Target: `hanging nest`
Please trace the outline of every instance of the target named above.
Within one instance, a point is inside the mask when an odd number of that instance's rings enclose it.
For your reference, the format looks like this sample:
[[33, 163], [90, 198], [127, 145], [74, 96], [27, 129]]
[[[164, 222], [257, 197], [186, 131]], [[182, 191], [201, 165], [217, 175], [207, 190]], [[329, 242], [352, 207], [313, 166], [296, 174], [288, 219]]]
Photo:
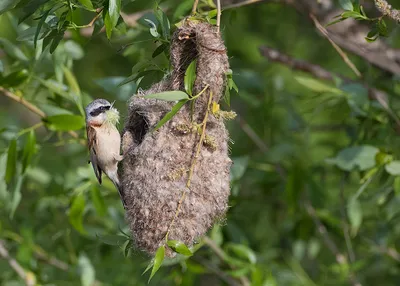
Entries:
[[[165, 244], [165, 237], [168, 231], [168, 240], [179, 240], [189, 246], [206, 233], [211, 226], [223, 218], [227, 210], [228, 197], [230, 193], [229, 172], [232, 161], [228, 156], [228, 135], [222, 116], [208, 111], [210, 95], [215, 103], [221, 99], [226, 87], [226, 73], [229, 68], [225, 46], [216, 27], [207, 23], [187, 21], [173, 34], [170, 53], [173, 70], [168, 77], [144, 91], [140, 91], [131, 98], [122, 141], [123, 157], [123, 167], [120, 174], [125, 200], [127, 205], [126, 214], [137, 248], [153, 255], [158, 247]], [[198, 94], [201, 90], [206, 89], [196, 100], [192, 117], [190, 103], [186, 103], [178, 113], [157, 131], [152, 131], [155, 125], [170, 111], [174, 103], [144, 97], [145, 95], [174, 90], [184, 90], [184, 75], [189, 64], [197, 58], [196, 77], [193, 88], [193, 94]], [[196, 153], [200, 140], [202, 123], [207, 112], [208, 114], [204, 139], [197, 158]], [[168, 248], [165, 255], [172, 256], [173, 252]], [[186, 186], [190, 177], [190, 187]], [[189, 175], [193, 166], [193, 174]]]

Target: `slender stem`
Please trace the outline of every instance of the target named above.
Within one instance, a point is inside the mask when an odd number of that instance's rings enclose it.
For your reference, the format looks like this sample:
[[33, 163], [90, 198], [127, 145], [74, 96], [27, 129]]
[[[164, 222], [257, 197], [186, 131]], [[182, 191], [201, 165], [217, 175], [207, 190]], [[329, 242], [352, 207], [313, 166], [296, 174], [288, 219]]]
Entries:
[[192, 13], [190, 14], [194, 15], [196, 12], [199, 0], [195, 0], [194, 3], [192, 10]]
[[44, 112], [34, 105], [27, 101], [25, 99], [14, 94], [0, 86], [0, 93], [7, 97], [8, 97], [14, 100], [15, 101], [20, 103], [30, 110], [34, 113], [43, 118], [46, 116]]
[[0, 256], [7, 261], [10, 266], [18, 275], [21, 279], [25, 281], [26, 285], [29, 285], [26, 280], [27, 280], [27, 274], [24, 268], [12, 257], [10, 255], [8, 251], [5, 246], [5, 244], [3, 240], [0, 240]]
[[190, 168], [188, 177], [186, 185], [186, 187], [183, 191], [173, 218], [169, 226], [165, 236], [165, 241], [168, 241], [168, 237], [171, 229], [175, 222], [175, 221], [179, 214], [181, 207], [181, 206], [186, 195], [187, 189], [190, 189], [191, 182], [194, 170], [194, 168], [200, 153], [201, 147], [203, 143], [205, 137], [206, 127], [209, 112], [212, 100], [212, 93], [210, 90], [210, 94], [204, 118], [202, 124], [202, 130], [199, 142], [198, 141], [197, 149]]
[[217, 31], [219, 32], [220, 31], [220, 27], [221, 13], [221, 5], [220, 0], [217, 0], [217, 25], [216, 23], [217, 27]]
[[32, 130], [34, 130], [41, 127], [42, 125], [43, 127], [43, 122], [38, 122], [38, 123], [32, 126], [27, 128], [20, 131], [17, 136], [21, 136], [31, 131]]
[[[40, 117], [45, 119], [46, 115], [43, 111], [33, 104], [29, 102], [22, 97], [18, 96], [14, 94], [8, 90], [0, 86], [0, 94], [1, 94], [21, 104], [31, 111], [39, 116]], [[79, 135], [74, 131], [68, 131], [68, 132], [71, 136], [75, 138], [79, 138]], [[84, 145], [85, 143], [80, 141], [80, 143]]]
[[331, 39], [327, 31], [320, 23], [314, 15], [310, 13], [309, 15], [310, 17], [313, 21], [316, 27], [328, 40], [335, 49], [337, 51], [344, 61], [353, 71], [358, 77], [362, 77], [360, 72], [351, 60], [350, 60], [345, 52]]

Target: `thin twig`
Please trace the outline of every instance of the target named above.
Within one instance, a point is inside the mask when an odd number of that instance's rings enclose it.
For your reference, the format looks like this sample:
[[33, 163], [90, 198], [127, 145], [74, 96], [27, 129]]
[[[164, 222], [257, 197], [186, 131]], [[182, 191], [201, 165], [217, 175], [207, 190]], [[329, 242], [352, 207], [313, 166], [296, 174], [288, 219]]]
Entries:
[[216, 22], [217, 28], [218, 33], [220, 30], [221, 13], [221, 5], [220, 0], [216, 0], [217, 4], [217, 24]]
[[314, 15], [310, 13], [309, 15], [310, 17], [313, 21], [316, 27], [328, 40], [335, 49], [339, 54], [347, 65], [349, 66], [358, 77], [361, 77], [361, 73], [360, 72], [350, 59], [348, 57], [346, 53], [331, 39], [327, 31], [320, 23]]
[[394, 9], [392, 7], [386, 0], [374, 0], [376, 8], [385, 16], [386, 16], [398, 22], [400, 22], [400, 10]]
[[[207, 236], [206, 235], [203, 239], [203, 242], [209, 247], [210, 247], [213, 251], [221, 261], [225, 261], [226, 260], [226, 256], [224, 252], [212, 239]], [[243, 286], [250, 286], [250, 282], [246, 276], [243, 276], [238, 278]], [[233, 269], [235, 269], [236, 268], [228, 263], [229, 266]]]
[[[1, 94], [21, 104], [31, 111], [39, 116], [39, 117], [44, 118], [46, 117], [46, 114], [40, 109], [36, 106], [26, 100], [22, 97], [20, 97], [14, 94], [8, 90], [0, 86], [0, 94]], [[79, 138], [79, 135], [74, 131], [68, 131], [68, 132], [71, 136], [75, 138]], [[86, 144], [84, 143], [80, 142], [83, 144]]]
[[193, 8], [192, 9], [192, 13], [190, 14], [194, 15], [196, 12], [199, 0], [194, 0]]
[[195, 155], [191, 164], [187, 181], [186, 186], [182, 192], [181, 198], [180, 199], [174, 216], [168, 228], [165, 236], [165, 240], [168, 241], [168, 237], [171, 229], [175, 222], [175, 221], [179, 214], [181, 206], [186, 195], [187, 190], [190, 189], [191, 182], [194, 170], [195, 165], [196, 165], [205, 136], [208, 117], [209, 112], [213, 96], [211, 90], [204, 118], [202, 124], [202, 130]]
[[[333, 240], [331, 238], [326, 228], [322, 222], [320, 220], [317, 215], [315, 210], [312, 205], [308, 202], [306, 202], [305, 207], [308, 213], [314, 222], [316, 226], [318, 231], [323, 239], [324, 243], [335, 257], [337, 263], [341, 265], [347, 265], [347, 260], [345, 256], [340, 252], [337, 246]], [[360, 282], [358, 280], [355, 276], [353, 272], [349, 274], [349, 279], [352, 285], [355, 286], [361, 286]]]
[[3, 240], [0, 240], [0, 256], [7, 261], [10, 266], [25, 283], [27, 285], [32, 285], [32, 282], [28, 281], [29, 275], [28, 277], [27, 273], [23, 267], [12, 257], [10, 255], [8, 251], [5, 246], [5, 244]]
[[43, 118], [47, 115], [44, 112], [34, 105], [27, 101], [23, 98], [16, 95], [12, 93], [6, 89], [0, 86], [0, 92], [7, 97], [12, 99], [17, 102], [21, 103], [23, 105], [34, 113]]
[[353, 80], [338, 74], [329, 71], [317, 65], [304, 61], [296, 59], [281, 52], [275, 49], [270, 48], [265, 46], [260, 48], [260, 51], [262, 55], [272, 61], [278, 62], [284, 64], [292, 69], [307, 72], [313, 75], [318, 78], [331, 81], [335, 81], [337, 78], [341, 80], [346, 83], [358, 83], [364, 86], [368, 91], [370, 99], [377, 100], [378, 102], [388, 114], [396, 123], [398, 130], [395, 131], [400, 132], [400, 120], [390, 107], [388, 101], [388, 97], [385, 92], [369, 86], [365, 83]]

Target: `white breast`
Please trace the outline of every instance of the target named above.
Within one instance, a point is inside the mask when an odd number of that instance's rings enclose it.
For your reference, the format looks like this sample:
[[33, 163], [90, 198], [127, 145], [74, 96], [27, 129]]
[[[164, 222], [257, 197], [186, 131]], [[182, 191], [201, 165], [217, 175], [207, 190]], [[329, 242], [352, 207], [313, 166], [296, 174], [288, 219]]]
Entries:
[[96, 131], [97, 146], [96, 151], [100, 167], [104, 170], [111, 166], [116, 164], [117, 160], [120, 156], [120, 146], [121, 140], [119, 132], [115, 126], [107, 124], [103, 124], [103, 125], [99, 127], [95, 127]]

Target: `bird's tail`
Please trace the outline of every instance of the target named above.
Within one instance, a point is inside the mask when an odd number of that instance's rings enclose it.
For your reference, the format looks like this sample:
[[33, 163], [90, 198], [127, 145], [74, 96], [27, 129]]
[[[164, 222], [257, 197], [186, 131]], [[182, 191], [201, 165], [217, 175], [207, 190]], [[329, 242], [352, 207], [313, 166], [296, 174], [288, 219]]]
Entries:
[[112, 174], [107, 174], [110, 179], [113, 183], [117, 189], [121, 200], [125, 209], [126, 209], [126, 203], [124, 194], [122, 186], [120, 184], [117, 172], [113, 172]]

